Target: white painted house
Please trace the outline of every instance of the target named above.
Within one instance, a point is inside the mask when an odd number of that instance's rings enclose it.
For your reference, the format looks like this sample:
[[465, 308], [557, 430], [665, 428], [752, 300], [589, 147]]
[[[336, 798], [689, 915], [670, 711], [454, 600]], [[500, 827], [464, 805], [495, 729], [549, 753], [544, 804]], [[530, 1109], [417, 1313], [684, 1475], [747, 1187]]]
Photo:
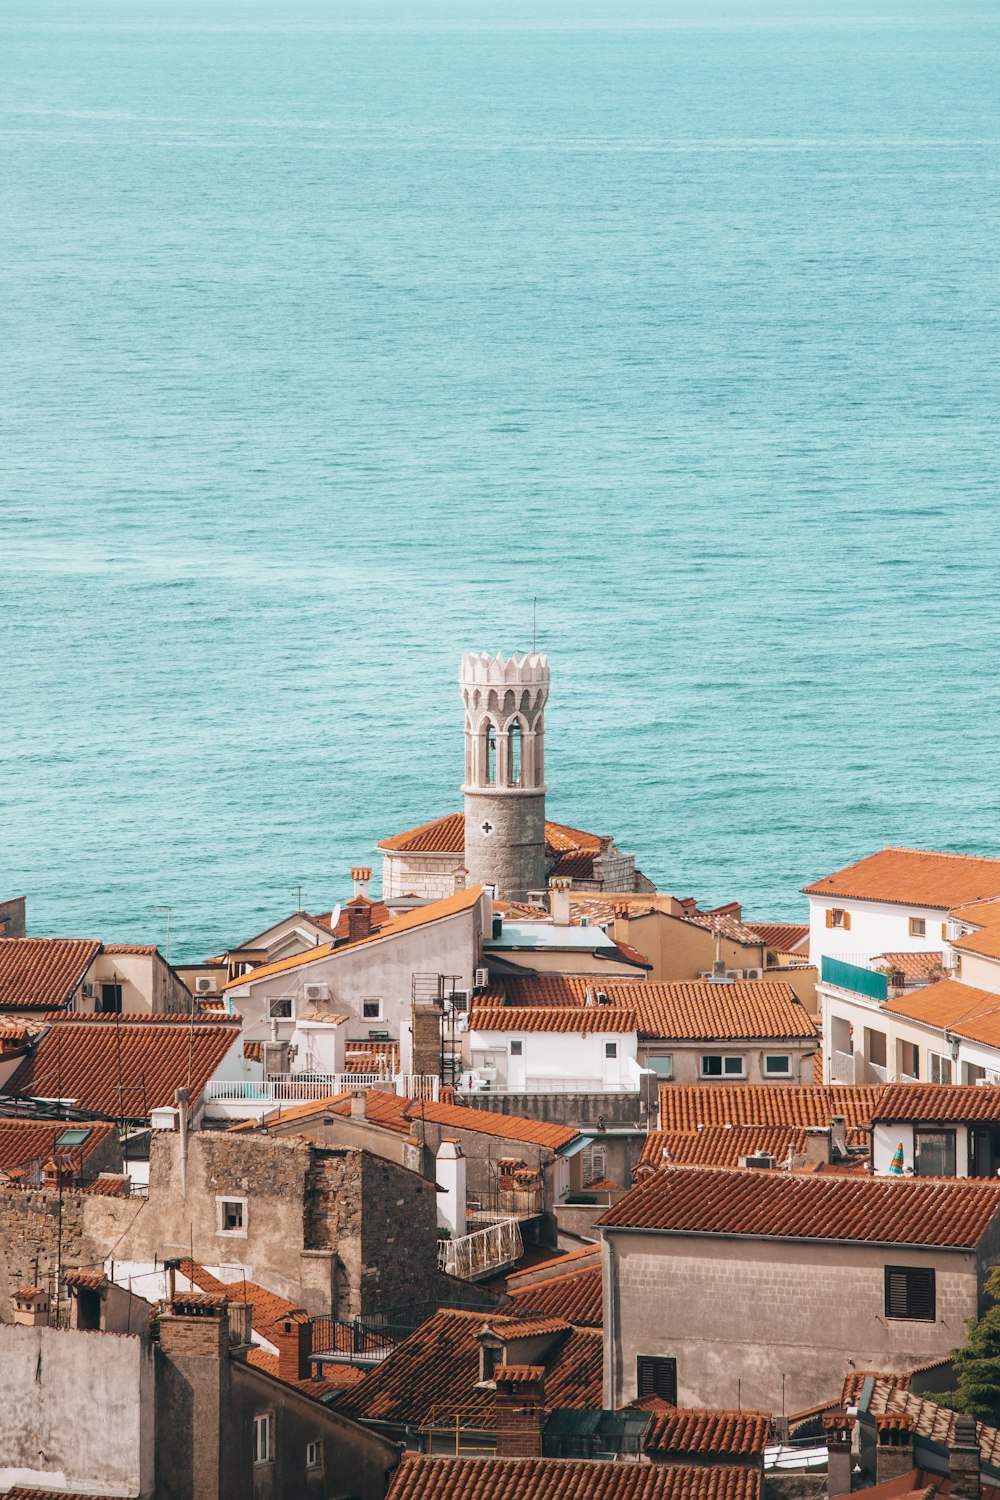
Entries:
[[904, 1173], [932, 1177], [974, 1177], [995, 1178], [1000, 1168], [1000, 1086], [898, 1085], [884, 1089], [872, 1114], [872, 1164], [876, 1174], [888, 1174], [897, 1150], [902, 1149]]
[[637, 1059], [639, 1020], [634, 1008], [597, 1004], [572, 1007], [535, 1007], [475, 1006], [470, 1017], [467, 1041], [469, 1069], [464, 1078], [465, 1087], [474, 1090], [487, 1087], [501, 1091], [539, 1093], [572, 1092], [584, 1093], [638, 1091], [641, 1071]]
[[963, 1056], [945, 1022], [937, 1019], [931, 997], [920, 994], [948, 974], [956, 974], [962, 961], [953, 944], [967, 928], [952, 917], [954, 909], [1000, 897], [1000, 860], [889, 847], [804, 888], [810, 902], [810, 954], [819, 967], [817, 994], [823, 1025], [824, 1078], [827, 1082], [868, 1083], [919, 1078], [942, 1082], [973, 1081], [989, 1068], [978, 1051], [982, 1039], [967, 1037], [967, 1054]]

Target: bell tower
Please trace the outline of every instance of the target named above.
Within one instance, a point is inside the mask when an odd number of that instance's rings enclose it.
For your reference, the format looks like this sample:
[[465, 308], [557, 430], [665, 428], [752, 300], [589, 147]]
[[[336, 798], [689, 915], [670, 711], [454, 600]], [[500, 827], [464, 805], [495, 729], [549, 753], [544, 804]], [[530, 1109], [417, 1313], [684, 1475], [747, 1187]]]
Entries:
[[465, 709], [465, 754], [464, 823], [465, 859], [470, 883], [494, 885], [497, 898], [524, 901], [529, 891], [545, 889], [544, 710], [550, 687], [548, 658], [540, 654], [505, 656], [468, 653], [461, 658], [460, 683]]

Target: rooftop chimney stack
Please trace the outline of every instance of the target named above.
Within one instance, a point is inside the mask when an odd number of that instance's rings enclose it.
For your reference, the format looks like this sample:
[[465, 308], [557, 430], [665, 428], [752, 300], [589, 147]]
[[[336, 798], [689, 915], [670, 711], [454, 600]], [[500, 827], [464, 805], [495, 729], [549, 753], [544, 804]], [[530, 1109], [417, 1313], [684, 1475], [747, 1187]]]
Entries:
[[852, 1440], [856, 1419], [840, 1411], [824, 1416], [822, 1420], [827, 1444], [828, 1458], [827, 1489], [829, 1500], [836, 1500], [840, 1496], [851, 1493], [853, 1469]]
[[875, 1416], [876, 1436], [876, 1484], [880, 1484], [910, 1473], [914, 1467], [913, 1417], [906, 1413], [886, 1413]]
[[831, 1119], [831, 1161], [846, 1160], [849, 1156], [846, 1139], [846, 1117], [842, 1115], [834, 1115]]
[[372, 876], [371, 867], [352, 867], [351, 876], [354, 886], [354, 896], [369, 897], [369, 888]]
[[[281, 1321], [273, 1336], [278, 1349], [278, 1374], [280, 1379], [290, 1382], [309, 1379], [311, 1374], [312, 1334], [312, 1320], [290, 1314]], [[304, 1310], [295, 1309], [295, 1315]]]
[[949, 1471], [952, 1493], [978, 1500], [981, 1494], [980, 1451], [977, 1426], [974, 1418], [966, 1415], [957, 1415], [949, 1451]]
[[564, 927], [568, 927], [571, 923], [571, 897], [572, 879], [568, 877], [554, 877], [549, 880], [549, 909], [554, 925]]
[[445, 1190], [438, 1193], [437, 1203], [439, 1226], [448, 1228], [453, 1239], [461, 1238], [467, 1233], [466, 1202], [466, 1162], [460, 1142], [456, 1139], [443, 1139], [438, 1149], [436, 1160], [436, 1176], [438, 1188]]
[[495, 1388], [494, 1408], [495, 1412], [496, 1444], [495, 1457], [500, 1458], [542, 1457], [542, 1430], [545, 1419], [543, 1366], [510, 1365], [498, 1367], [494, 1372]]
[[349, 941], [353, 942], [363, 940], [371, 935], [371, 905], [363, 895], [354, 897], [346, 906], [348, 921], [348, 933]]
[[828, 1165], [832, 1159], [832, 1136], [830, 1127], [814, 1126], [807, 1126], [805, 1130], [805, 1165]]

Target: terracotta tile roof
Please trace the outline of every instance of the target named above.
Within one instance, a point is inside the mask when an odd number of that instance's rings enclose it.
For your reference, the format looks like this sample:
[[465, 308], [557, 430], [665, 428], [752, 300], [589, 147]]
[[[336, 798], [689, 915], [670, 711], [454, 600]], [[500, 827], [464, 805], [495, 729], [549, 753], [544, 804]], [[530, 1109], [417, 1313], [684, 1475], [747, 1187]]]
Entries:
[[[509, 1005], [515, 1007], [537, 1008], [541, 1006], [562, 1006], [585, 1005], [588, 994], [608, 993], [608, 984], [599, 976], [575, 976], [540, 974], [536, 976], [515, 977], [493, 976], [488, 989], [475, 997], [474, 1006]], [[624, 980], [629, 987], [628, 1004], [631, 1000], [632, 987], [647, 982], [640, 976]], [[615, 984], [621, 989], [621, 983], [616, 976]], [[616, 1003], [625, 1003], [619, 998]]]
[[[382, 850], [405, 852], [423, 852], [464, 854], [464, 813], [451, 813], [381, 841], [377, 847]], [[546, 852], [550, 859], [582, 852], [592, 856], [600, 853], [607, 840], [599, 836], [546, 820], [545, 827]]]
[[638, 1031], [639, 1019], [635, 1009], [608, 1005], [577, 1006], [571, 1007], [544, 1006], [532, 1009], [515, 1007], [474, 1005], [469, 1017], [469, 1031], [537, 1032], [556, 1033], [634, 1033]]
[[[21, 1118], [0, 1118], [0, 1171], [21, 1168], [35, 1161], [42, 1161], [54, 1155], [57, 1160], [85, 1163], [88, 1156], [106, 1141], [115, 1129], [114, 1124], [102, 1122], [45, 1121]], [[69, 1146], [55, 1151], [55, 1141], [69, 1130], [85, 1132], [85, 1139], [77, 1146]]]
[[[406, 1121], [415, 1122], [423, 1118], [432, 1123], [541, 1146], [557, 1151], [577, 1139], [579, 1133], [575, 1128], [545, 1121], [538, 1121], [519, 1116], [447, 1103], [414, 1100], [404, 1101]], [[375, 1091], [369, 1091], [366, 1097], [370, 1102]]]
[[101, 951], [107, 955], [137, 956], [154, 957], [159, 953], [156, 945], [125, 944], [103, 944]]
[[881, 1092], [881, 1086], [843, 1085], [721, 1084], [688, 1085], [666, 1083], [659, 1090], [661, 1129], [691, 1131], [700, 1125], [743, 1124], [771, 1124], [788, 1126], [829, 1125], [833, 1115], [844, 1115], [848, 1127], [868, 1124]]
[[553, 1334], [556, 1343], [545, 1355], [545, 1402], [548, 1407], [600, 1409], [602, 1402], [602, 1333], [597, 1329], [575, 1329], [559, 1319], [534, 1323], [481, 1312], [443, 1310], [436, 1313], [340, 1399], [337, 1409], [356, 1418], [389, 1423], [429, 1424], [454, 1425], [454, 1413], [460, 1413], [462, 1425], [490, 1430], [494, 1420], [494, 1391], [477, 1388], [480, 1376], [480, 1331], [487, 1326], [500, 1337]]
[[82, 1493], [63, 1490], [49, 1490], [19, 1486], [15, 1486], [4, 1491], [4, 1500], [119, 1500], [119, 1497], [97, 1495], [92, 1492]]
[[875, 955], [871, 959], [870, 966], [879, 969], [891, 966], [895, 971], [900, 972], [908, 979], [926, 979], [934, 970], [938, 970], [942, 967], [943, 952], [939, 950], [935, 952], [912, 953], [908, 952], [887, 952]]
[[[867, 1405], [867, 1411], [873, 1416], [900, 1412], [912, 1418], [914, 1433], [948, 1447], [952, 1444], [958, 1414], [887, 1381], [877, 1379]], [[1000, 1429], [981, 1423], [976, 1423], [982, 1460], [994, 1467], [1000, 1467]]]
[[246, 1363], [261, 1370], [273, 1378], [293, 1387], [302, 1393], [319, 1401], [333, 1392], [355, 1382], [351, 1381], [334, 1381], [326, 1377], [317, 1379], [313, 1378], [286, 1381], [279, 1375], [279, 1357], [258, 1347], [247, 1351]]
[[652, 1454], [691, 1453], [702, 1457], [731, 1456], [762, 1458], [769, 1439], [772, 1420], [770, 1414], [745, 1410], [738, 1411], [687, 1409], [678, 1409], [654, 1415], [644, 1439], [645, 1452]]
[[1000, 1087], [915, 1083], [885, 1085], [872, 1116], [872, 1122], [971, 1123], [982, 1121], [1000, 1123]]
[[494, 1379], [498, 1382], [513, 1386], [529, 1384], [536, 1384], [544, 1380], [546, 1367], [533, 1365], [502, 1364], [497, 1366], [494, 1372]]
[[203, 1293], [216, 1297], [224, 1297], [234, 1302], [250, 1302], [252, 1309], [251, 1320], [254, 1331], [270, 1342], [277, 1327], [287, 1318], [295, 1322], [309, 1322], [309, 1316], [299, 1305], [253, 1282], [241, 1278], [225, 1282], [216, 1277], [204, 1267], [186, 1258], [180, 1261], [179, 1272]]
[[566, 1320], [576, 1326], [601, 1328], [603, 1322], [602, 1301], [602, 1272], [600, 1266], [549, 1277], [545, 1280], [520, 1286], [510, 1294], [515, 1306], [525, 1306], [536, 1312]]
[[760, 922], [750, 921], [745, 924], [758, 934], [761, 940], [767, 948], [777, 953], [790, 953], [798, 951], [801, 957], [803, 943], [807, 948], [810, 931], [809, 925], [790, 922]]
[[722, 913], [706, 913], [695, 911], [681, 918], [684, 922], [710, 931], [742, 945], [758, 948], [763, 946], [763, 939], [757, 930], [730, 914]]
[[[381, 926], [392, 919], [392, 910], [381, 900], [369, 901], [365, 898], [357, 897], [351, 897], [351, 904], [357, 905], [360, 901], [364, 901], [370, 909], [370, 920], [373, 927]], [[346, 907], [347, 903], [343, 904], [337, 924], [331, 929], [337, 937], [345, 939], [350, 936], [349, 917]], [[332, 912], [327, 915], [332, 917]]]
[[596, 1222], [606, 1227], [785, 1239], [830, 1240], [916, 1246], [976, 1248], [1000, 1210], [1000, 1182], [994, 1179], [894, 1179], [854, 1175], [823, 1175], [669, 1167], [646, 1177]]
[[472, 909], [478, 902], [482, 893], [482, 887], [474, 886], [441, 900], [428, 903], [393, 918], [365, 937], [351, 942], [331, 942], [256, 968], [222, 986], [223, 991], [255, 983], [276, 974], [300, 968], [321, 959], [339, 956], [362, 945], [388, 939]]
[[129, 1196], [131, 1188], [131, 1182], [128, 1174], [120, 1174], [103, 1172], [83, 1186], [85, 1193], [106, 1196]]
[[348, 1041], [345, 1046], [344, 1072], [362, 1074], [394, 1074], [399, 1071], [399, 1042], [354, 1042]]
[[817, 1040], [816, 1024], [801, 1005], [788, 982], [760, 980], [718, 984], [708, 981], [661, 984], [646, 981], [629, 1000], [639, 1011], [643, 1036], [694, 1041], [763, 1040]]
[[75, 1269], [66, 1270], [63, 1278], [67, 1286], [73, 1286], [93, 1290], [98, 1290], [106, 1284], [107, 1279], [103, 1271]]
[[55, 1020], [4, 1087], [9, 1095], [73, 1099], [80, 1110], [110, 1118], [147, 1119], [152, 1108], [174, 1105], [176, 1088], [190, 1085], [192, 1103], [196, 1102], [229, 1050], [240, 1037], [239, 1017], [191, 1020], [162, 1016], [71, 1016]]
[[941, 980], [927, 986], [895, 995], [882, 1006], [883, 1011], [900, 1015], [938, 1029], [947, 1029], [964, 1038], [994, 1047], [1000, 1047], [1000, 996], [968, 985], [958, 980]]
[[387, 1500], [760, 1500], [760, 1477], [758, 1471], [742, 1464], [714, 1467], [664, 1464], [614, 1464], [594, 1461], [535, 1458], [511, 1459], [468, 1459], [406, 1454], [391, 1479]]
[[[781, 1165], [792, 1152], [793, 1157], [805, 1153], [806, 1135], [804, 1127], [774, 1124], [763, 1125], [742, 1123], [734, 1125], [712, 1125], [693, 1131], [650, 1131], [645, 1140], [637, 1167], [660, 1169], [664, 1165], [738, 1168], [741, 1157], [760, 1152], [774, 1155]], [[851, 1127], [845, 1132], [848, 1146], [864, 1148], [870, 1143], [867, 1129]], [[663, 1154], [665, 1149], [669, 1154], [669, 1163]]]
[[101, 948], [98, 941], [49, 938], [2, 938], [0, 942], [0, 1009], [26, 1009], [61, 1010], [78, 987]]
[[840, 1401], [840, 1407], [856, 1406], [866, 1379], [870, 1378], [887, 1383], [891, 1386], [906, 1389], [910, 1387], [911, 1373], [893, 1374], [868, 1370], [852, 1370], [844, 1379]]
[[860, 860], [803, 888], [804, 893], [856, 899], [874, 900], [949, 911], [976, 899], [1000, 896], [1000, 860], [959, 854], [890, 847]]
[[614, 945], [627, 961], [640, 966], [648, 970], [652, 970], [654, 966], [647, 957], [635, 946], [621, 940], [615, 940]]
[[594, 867], [595, 853], [578, 850], [573, 850], [556, 854], [554, 861], [549, 868], [550, 875], [578, 880], [594, 879]]
[[1000, 958], [1000, 901], [991, 900], [959, 907], [948, 914], [952, 917], [966, 924], [975, 926], [976, 930], [954, 940], [952, 946], [961, 952], [970, 952], [990, 958]]

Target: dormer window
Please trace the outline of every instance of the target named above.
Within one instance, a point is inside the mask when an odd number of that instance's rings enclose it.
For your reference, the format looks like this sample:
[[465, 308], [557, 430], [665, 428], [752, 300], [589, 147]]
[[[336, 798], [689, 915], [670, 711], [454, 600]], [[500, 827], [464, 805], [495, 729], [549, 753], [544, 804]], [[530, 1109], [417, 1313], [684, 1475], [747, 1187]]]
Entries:
[[482, 1342], [480, 1346], [480, 1383], [494, 1383], [496, 1370], [503, 1362], [503, 1349], [502, 1345]]

